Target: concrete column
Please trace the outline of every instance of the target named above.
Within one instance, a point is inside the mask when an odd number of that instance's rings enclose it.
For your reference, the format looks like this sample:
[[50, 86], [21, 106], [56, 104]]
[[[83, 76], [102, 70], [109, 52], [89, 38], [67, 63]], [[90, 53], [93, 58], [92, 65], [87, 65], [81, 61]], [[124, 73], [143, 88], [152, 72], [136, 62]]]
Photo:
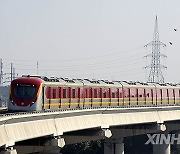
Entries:
[[124, 143], [116, 143], [115, 146], [115, 154], [124, 154]]
[[153, 146], [153, 154], [170, 154], [171, 153], [170, 150], [170, 144], [156, 144], [154, 145]]
[[106, 139], [104, 145], [104, 154], [124, 154], [124, 146], [123, 139], [113, 139], [115, 140], [111, 139]]

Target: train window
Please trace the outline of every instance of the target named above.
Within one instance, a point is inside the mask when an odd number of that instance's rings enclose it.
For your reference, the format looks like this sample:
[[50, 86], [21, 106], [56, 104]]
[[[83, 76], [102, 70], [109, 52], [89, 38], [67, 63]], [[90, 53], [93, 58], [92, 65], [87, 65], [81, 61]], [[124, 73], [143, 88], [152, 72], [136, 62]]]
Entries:
[[160, 98], [161, 97], [161, 93], [160, 89], [157, 89], [157, 98]]
[[152, 96], [152, 89], [147, 88], [145, 92], [147, 92], [145, 94], [147, 98], [153, 97]]
[[111, 97], [113, 98], [117, 98], [118, 94], [118, 89], [116, 88], [111, 88], [111, 94], [112, 92]]
[[122, 98], [122, 92], [119, 93], [119, 98]]
[[133, 97], [137, 97], [137, 89], [135, 88], [130, 88], [130, 96]]
[[14, 87], [14, 94], [16, 97], [25, 98], [32, 98], [34, 95], [36, 89], [35, 85], [25, 84], [16, 84]]
[[88, 98], [89, 98], [89, 94], [88, 96], [89, 92], [88, 94], [88, 88], [86, 88], [85, 91], [85, 97]]
[[174, 90], [172, 89], [168, 89], [169, 97], [170, 98], [172, 99], [174, 96]]
[[102, 88], [100, 88], [100, 98], [102, 98]]
[[116, 93], [117, 98], [120, 97], [119, 89], [117, 89], [117, 95]]
[[167, 96], [167, 89], [162, 89], [162, 97], [163, 97], [167, 98], [168, 94]]
[[106, 88], [106, 98], [109, 98], [110, 96], [110, 89], [108, 88]]
[[179, 97], [179, 90], [177, 89], [175, 89], [175, 98]]
[[128, 88], [128, 97], [130, 97], [130, 88]]
[[147, 98], [151, 97], [150, 89], [148, 87], [145, 92], [145, 97], [147, 97]]
[[167, 91], [167, 96], [169, 99], [169, 93], [168, 89], [166, 89]]
[[68, 94], [67, 98], [71, 98], [72, 97], [71, 94], [71, 88], [69, 86], [68, 91], [68, 92], [67, 96]]
[[116, 93], [112, 92], [112, 98], [115, 98], [115, 94]]
[[63, 98], [66, 98], [66, 89], [63, 89]]
[[146, 97], [146, 89], [144, 89], [143, 97]]
[[153, 98], [153, 89], [151, 89], [151, 95]]
[[173, 97], [175, 97], [175, 90], [173, 88]]
[[123, 88], [124, 97], [129, 97], [130, 92], [129, 88]]
[[103, 98], [106, 98], [106, 89], [104, 87], [103, 92]]
[[160, 89], [160, 95], [162, 99], [162, 89]]
[[56, 98], [56, 90], [57, 89], [53, 88], [53, 99]]
[[145, 97], [145, 91], [146, 93], [145, 89], [141, 88], [138, 88], [138, 93], [139, 97]]
[[51, 87], [48, 87], [48, 94], [50, 100], [52, 98], [51, 91]]
[[104, 98], [106, 98], [106, 92], [102, 93], [104, 94]]
[[97, 89], [94, 89], [94, 98], [97, 98]]
[[92, 88], [90, 88], [89, 91], [89, 98], [92, 98]]
[[148, 92], [146, 97], [150, 97], [150, 94]]
[[59, 98], [61, 98], [61, 87], [59, 87]]
[[75, 89], [72, 89], [72, 98], [75, 98]]
[[79, 87], [78, 89], [78, 95], [77, 93], [79, 99], [80, 97], [81, 99], [81, 92]]
[[47, 87], [45, 92], [47, 100], [48, 99], [50, 99], [50, 87]]

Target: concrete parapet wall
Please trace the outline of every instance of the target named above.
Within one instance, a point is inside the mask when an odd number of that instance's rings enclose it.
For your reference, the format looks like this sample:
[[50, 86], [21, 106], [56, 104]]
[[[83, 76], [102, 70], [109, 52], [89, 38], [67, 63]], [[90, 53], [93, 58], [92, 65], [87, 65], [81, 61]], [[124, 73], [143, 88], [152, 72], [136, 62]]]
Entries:
[[97, 109], [77, 111], [68, 111], [41, 113], [32, 114], [16, 115], [12, 115], [9, 117], [0, 117], [0, 146], [13, 146], [16, 142], [44, 136], [60, 136], [64, 134], [64, 133], [82, 130], [95, 128], [100, 129], [105, 127], [114, 127], [119, 126], [140, 124], [155, 123], [162, 123], [168, 121], [180, 120], [180, 110], [172, 109], [174, 110], [162, 110], [164, 109], [156, 110], [152, 110], [148, 109], [139, 111], [141, 109], [123, 109], [125, 110], [115, 108], [113, 109]]

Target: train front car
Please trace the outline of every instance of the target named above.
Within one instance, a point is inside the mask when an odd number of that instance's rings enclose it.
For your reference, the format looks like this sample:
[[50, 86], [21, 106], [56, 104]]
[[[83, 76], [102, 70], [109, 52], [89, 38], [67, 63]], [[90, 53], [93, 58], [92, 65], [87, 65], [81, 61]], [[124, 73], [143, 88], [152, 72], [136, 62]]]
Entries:
[[43, 81], [42, 79], [35, 77], [30, 77], [26, 76], [28, 77], [21, 77], [16, 79], [11, 82], [10, 91], [10, 100], [8, 104], [8, 110], [11, 111], [35, 111], [42, 110], [42, 103], [41, 99], [42, 95], [41, 85]]

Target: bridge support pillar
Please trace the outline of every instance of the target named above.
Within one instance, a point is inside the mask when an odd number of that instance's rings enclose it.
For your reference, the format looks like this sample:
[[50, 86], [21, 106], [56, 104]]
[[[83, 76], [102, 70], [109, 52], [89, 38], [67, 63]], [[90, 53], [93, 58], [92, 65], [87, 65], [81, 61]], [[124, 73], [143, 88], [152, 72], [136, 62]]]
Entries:
[[153, 145], [153, 154], [170, 154], [171, 153], [170, 150], [170, 144], [155, 144], [157, 145]]
[[114, 140], [106, 139], [104, 145], [104, 154], [124, 154], [124, 146], [123, 139], [116, 139]]

